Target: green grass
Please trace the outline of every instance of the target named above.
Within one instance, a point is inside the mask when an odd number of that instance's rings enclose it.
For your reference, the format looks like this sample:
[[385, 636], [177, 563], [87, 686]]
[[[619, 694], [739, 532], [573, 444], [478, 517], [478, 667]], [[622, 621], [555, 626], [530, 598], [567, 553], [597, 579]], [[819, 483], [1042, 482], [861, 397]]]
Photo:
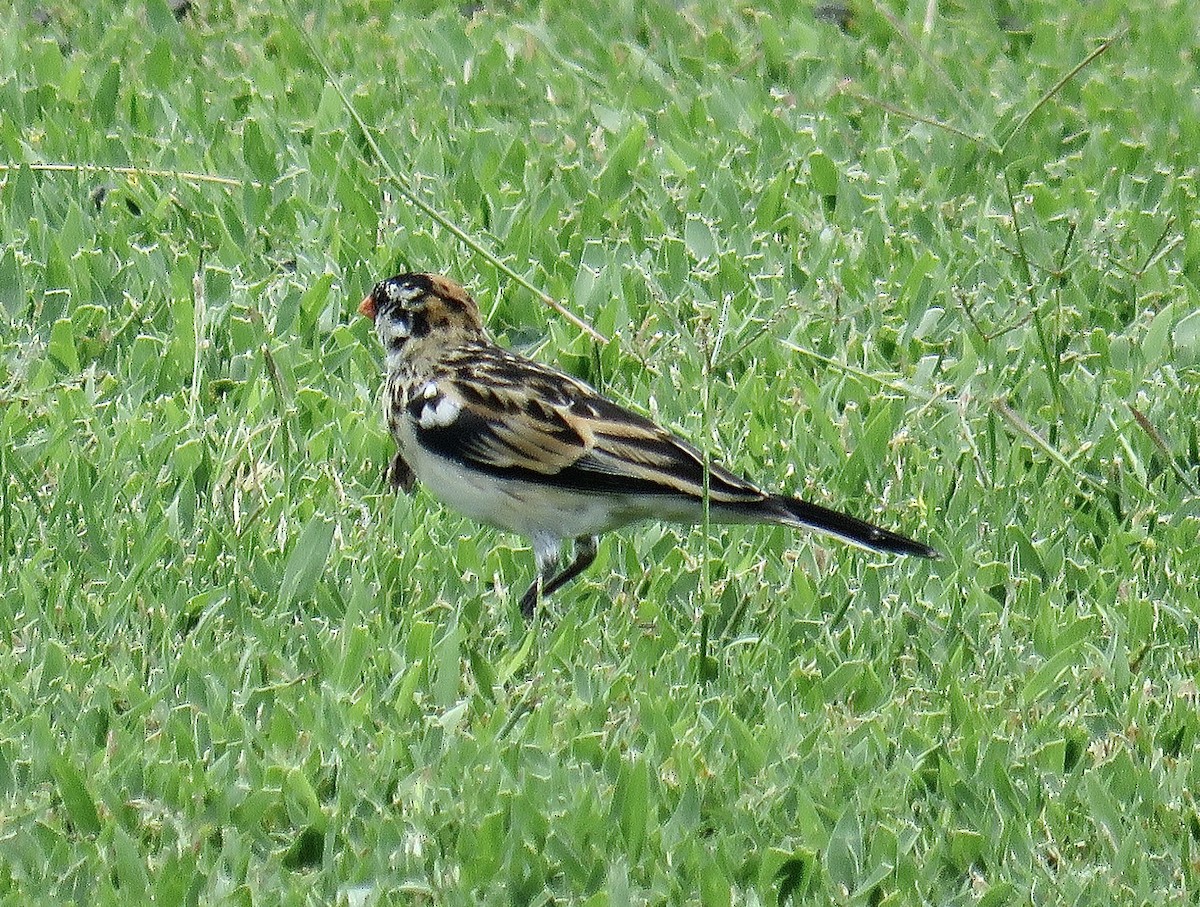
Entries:
[[[856, 6], [846, 31], [788, 3], [491, 4], [348, 2], [333, 8], [202, 0], [179, 22], [163, 1], [90, 4], [20, 2], [0, 13], [0, 883], [0, 904], [528, 904], [1186, 904], [1200, 893], [1200, 263], [1196, 9], [1191, 3], [967, 4]], [[529, 633], [515, 605], [534, 568], [521, 540], [472, 525], [424, 495], [394, 497], [379, 479], [392, 447], [377, 409], [378, 351], [353, 307], [376, 278], [409, 267], [447, 272], [475, 291], [496, 334], [674, 426], [747, 475], [915, 534], [946, 552], [939, 563], [894, 562], [776, 529], [642, 526], [605, 538], [596, 564]], [[485, 249], [613, 339], [601, 346], [499, 271]], [[381, 161], [311, 52], [305, 32], [373, 133]]]

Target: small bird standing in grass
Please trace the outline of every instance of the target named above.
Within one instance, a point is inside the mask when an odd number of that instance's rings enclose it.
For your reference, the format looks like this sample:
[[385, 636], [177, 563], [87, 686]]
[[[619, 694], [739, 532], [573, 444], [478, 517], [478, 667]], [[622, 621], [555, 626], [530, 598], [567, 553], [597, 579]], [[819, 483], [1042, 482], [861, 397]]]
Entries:
[[[618, 405], [574, 377], [497, 346], [486, 333], [477, 304], [465, 290], [444, 276], [409, 272], [383, 280], [363, 300], [357, 311], [372, 320], [386, 355], [383, 410], [398, 450], [387, 471], [391, 484], [410, 492], [418, 479], [440, 501], [478, 521], [522, 535], [532, 541], [538, 574], [520, 601], [523, 614], [532, 616], [539, 601], [575, 578], [596, 558], [598, 535], [642, 519], [701, 523], [705, 488], [705, 457], [695, 447], [647, 418]], [[929, 558], [939, 557], [935, 548], [803, 499], [768, 493], [716, 464], [708, 464], [709, 519], [715, 523], [765, 523], [813, 529], [870, 550]], [[574, 538], [574, 559], [559, 570], [562, 541]]]

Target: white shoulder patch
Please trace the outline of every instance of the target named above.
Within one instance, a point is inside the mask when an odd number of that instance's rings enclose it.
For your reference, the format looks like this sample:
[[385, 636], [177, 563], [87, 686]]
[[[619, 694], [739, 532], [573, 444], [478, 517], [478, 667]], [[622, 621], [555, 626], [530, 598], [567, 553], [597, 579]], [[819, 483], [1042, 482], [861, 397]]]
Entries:
[[461, 405], [451, 397], [440, 393], [435, 382], [429, 382], [422, 391], [422, 396], [426, 402], [421, 408], [418, 419], [419, 426], [424, 429], [439, 428], [446, 427], [455, 421], [461, 410]]

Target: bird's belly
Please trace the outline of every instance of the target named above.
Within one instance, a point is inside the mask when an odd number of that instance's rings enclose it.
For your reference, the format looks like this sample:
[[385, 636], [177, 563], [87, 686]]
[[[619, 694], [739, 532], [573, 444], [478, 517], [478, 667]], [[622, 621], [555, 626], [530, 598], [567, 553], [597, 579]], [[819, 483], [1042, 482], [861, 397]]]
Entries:
[[477, 521], [528, 537], [541, 536], [568, 538], [599, 534], [641, 519], [681, 519], [669, 504], [664, 513], [647, 509], [648, 500], [623, 495], [593, 494], [520, 480], [499, 478], [464, 467], [452, 460], [428, 452], [415, 442], [403, 443], [405, 439], [398, 438], [402, 454], [425, 489], [445, 505]]

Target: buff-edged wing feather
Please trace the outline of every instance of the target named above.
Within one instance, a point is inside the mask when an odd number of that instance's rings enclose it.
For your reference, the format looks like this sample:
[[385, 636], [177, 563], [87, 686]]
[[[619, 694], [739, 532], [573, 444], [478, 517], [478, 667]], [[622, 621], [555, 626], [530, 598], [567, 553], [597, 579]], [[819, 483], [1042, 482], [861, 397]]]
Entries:
[[[700, 500], [704, 486], [704, 456], [693, 446], [647, 419], [603, 398], [595, 390], [568, 375], [497, 348], [479, 346], [458, 353], [471, 368], [447, 368], [408, 401], [408, 414], [418, 442], [431, 452], [501, 478], [533, 480], [566, 489], [617, 495], [665, 495]], [[770, 498], [760, 489], [715, 464], [709, 464], [709, 495], [713, 504], [754, 505]]]

